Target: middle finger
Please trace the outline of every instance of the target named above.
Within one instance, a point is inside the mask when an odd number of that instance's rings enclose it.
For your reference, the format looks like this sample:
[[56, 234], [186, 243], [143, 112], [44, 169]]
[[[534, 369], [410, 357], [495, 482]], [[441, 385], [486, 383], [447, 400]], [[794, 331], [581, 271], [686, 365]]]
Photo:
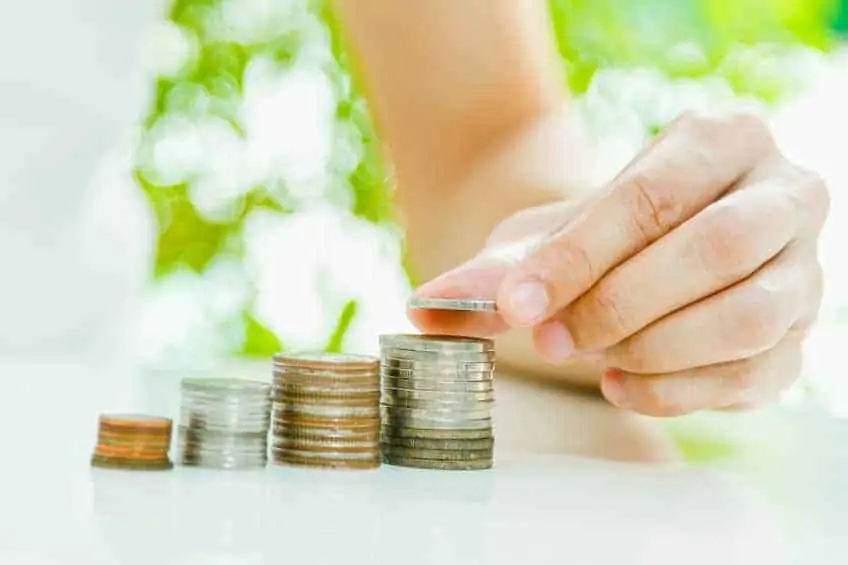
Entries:
[[578, 351], [597, 351], [616, 344], [665, 316], [746, 278], [781, 251], [797, 235], [799, 218], [798, 199], [789, 188], [776, 188], [767, 182], [735, 192], [715, 203], [671, 233], [618, 267], [563, 312], [559, 319], [568, 330]]

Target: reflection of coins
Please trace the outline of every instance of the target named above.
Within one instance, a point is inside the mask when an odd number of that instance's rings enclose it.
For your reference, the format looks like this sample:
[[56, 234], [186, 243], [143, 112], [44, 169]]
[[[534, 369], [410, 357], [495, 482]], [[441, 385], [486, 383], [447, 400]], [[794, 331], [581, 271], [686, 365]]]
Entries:
[[318, 352], [276, 356], [274, 360], [274, 403], [272, 413], [272, 459], [279, 464], [334, 468], [364, 469], [379, 466], [381, 462], [379, 446], [380, 414], [380, 392], [379, 361], [376, 357]]
[[493, 401], [494, 343], [490, 340], [465, 337], [426, 335], [381, 335], [381, 404], [382, 410], [381, 447], [385, 463], [397, 465], [433, 469], [486, 469], [492, 466], [494, 442], [491, 415]]
[[90, 464], [95, 467], [130, 470], [165, 470], [173, 467], [169, 459], [169, 453], [173, 423], [168, 418], [139, 414], [104, 414], [99, 417], [97, 443]]

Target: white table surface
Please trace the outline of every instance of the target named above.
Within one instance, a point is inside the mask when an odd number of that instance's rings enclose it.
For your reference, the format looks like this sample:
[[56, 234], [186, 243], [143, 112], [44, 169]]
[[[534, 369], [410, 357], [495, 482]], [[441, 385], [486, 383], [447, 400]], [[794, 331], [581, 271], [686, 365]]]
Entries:
[[114, 367], [93, 367], [50, 361], [0, 364], [4, 390], [0, 403], [3, 461], [0, 489], [0, 563], [11, 565], [82, 563], [87, 565], [120, 564], [420, 563], [700, 564], [848, 564], [848, 424], [816, 417], [785, 415], [793, 430], [795, 451], [758, 469], [728, 461], [719, 467], [696, 467], [679, 464], [652, 465], [595, 460], [565, 455], [499, 454], [493, 471], [460, 473], [432, 472], [386, 467], [374, 472], [331, 472], [272, 467], [256, 472], [219, 472], [180, 468], [163, 473], [135, 473], [89, 469], [88, 462], [95, 440], [97, 412], [111, 408], [117, 411], [151, 406], [150, 387]]

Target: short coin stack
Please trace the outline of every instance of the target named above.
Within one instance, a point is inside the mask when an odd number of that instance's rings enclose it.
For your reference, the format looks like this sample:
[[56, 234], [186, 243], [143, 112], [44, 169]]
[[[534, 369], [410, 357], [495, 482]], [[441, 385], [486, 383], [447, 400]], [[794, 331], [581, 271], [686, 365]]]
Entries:
[[245, 469], [266, 467], [267, 461], [267, 438], [270, 420], [271, 386], [266, 383], [237, 379], [184, 379], [181, 385], [182, 396], [181, 419], [179, 428], [180, 464], [186, 466], [225, 469]]
[[479, 470], [492, 468], [494, 440], [491, 415], [493, 400], [494, 345], [491, 340], [452, 336], [418, 335], [385, 335], [380, 337], [382, 389], [382, 451], [385, 462], [392, 465], [445, 470]]
[[103, 415], [99, 419], [98, 442], [90, 463], [94, 467], [133, 470], [164, 470], [171, 469], [173, 465], [169, 458], [169, 452], [172, 434], [172, 421], [167, 418], [143, 415]]
[[297, 354], [279, 354], [274, 357], [274, 399], [272, 421], [273, 444], [271, 450], [273, 461], [278, 464], [345, 469], [374, 469], [381, 465], [379, 438], [380, 414], [380, 393], [379, 360], [375, 357], [360, 355], [328, 353], [301, 353]]

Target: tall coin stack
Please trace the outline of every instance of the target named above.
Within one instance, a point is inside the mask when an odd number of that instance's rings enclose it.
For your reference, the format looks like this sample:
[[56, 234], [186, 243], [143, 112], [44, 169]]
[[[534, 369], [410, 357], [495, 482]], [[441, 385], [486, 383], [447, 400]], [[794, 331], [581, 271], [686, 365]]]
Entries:
[[267, 439], [270, 420], [271, 397], [269, 384], [241, 379], [184, 379], [181, 386], [182, 395], [181, 420], [179, 428], [180, 465], [221, 469], [245, 469], [266, 467], [267, 461]]
[[272, 458], [275, 463], [302, 466], [347, 469], [370, 469], [379, 467], [381, 463], [379, 439], [380, 413], [379, 399], [380, 395], [379, 358], [361, 355], [326, 353], [302, 353], [298, 354], [279, 354], [274, 357], [274, 399], [272, 419]]
[[494, 441], [491, 413], [493, 402], [494, 344], [491, 340], [452, 336], [414, 335], [385, 335], [380, 337], [382, 389], [382, 450], [384, 462], [392, 465], [445, 470], [479, 470], [492, 468]]

